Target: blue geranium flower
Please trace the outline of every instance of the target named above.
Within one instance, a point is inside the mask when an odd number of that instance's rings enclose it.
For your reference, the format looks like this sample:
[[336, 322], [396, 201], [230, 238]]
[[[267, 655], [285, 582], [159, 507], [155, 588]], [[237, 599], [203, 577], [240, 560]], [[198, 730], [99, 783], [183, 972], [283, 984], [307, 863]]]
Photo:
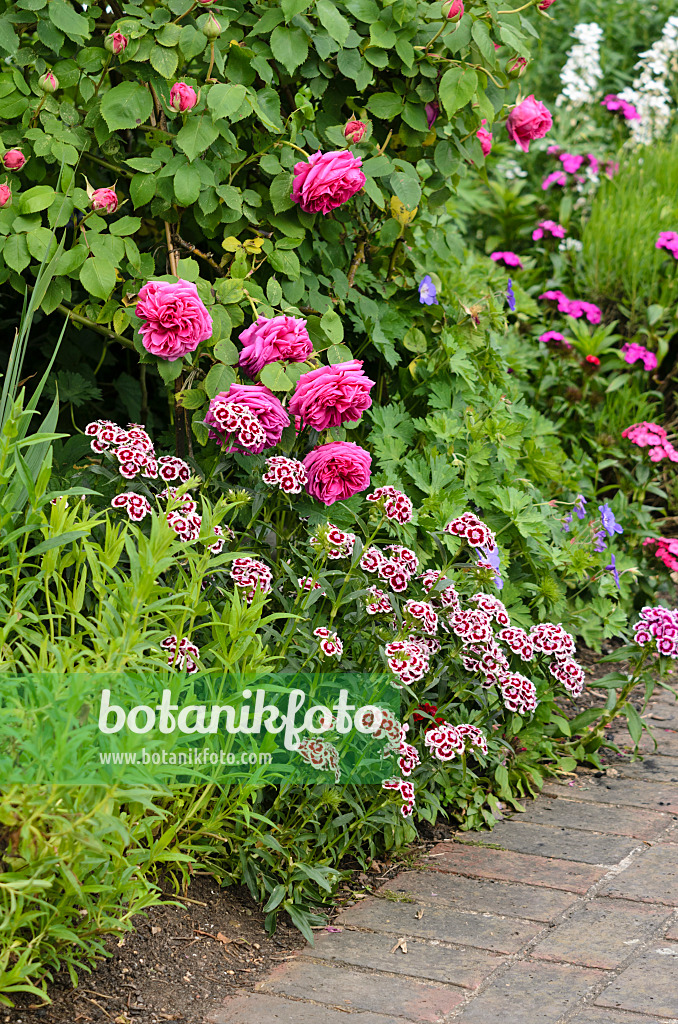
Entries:
[[610, 565], [606, 566], [605, 569], [612, 572], [615, 583], [618, 589], [620, 589], [619, 573], [616, 567], [616, 558], [613, 553], [611, 556], [611, 561]]
[[509, 277], [507, 285], [507, 298], [509, 309], [514, 313], [516, 308], [516, 303], [515, 296], [513, 290], [512, 281]]
[[422, 279], [418, 286], [419, 292], [420, 303], [428, 305], [438, 304], [436, 287], [432, 281], [430, 275], [425, 275]]
[[601, 514], [602, 527], [607, 531], [609, 537], [613, 537], [615, 533], [621, 534], [624, 532], [622, 527], [616, 522], [614, 514], [607, 503], [599, 506], [599, 510]]

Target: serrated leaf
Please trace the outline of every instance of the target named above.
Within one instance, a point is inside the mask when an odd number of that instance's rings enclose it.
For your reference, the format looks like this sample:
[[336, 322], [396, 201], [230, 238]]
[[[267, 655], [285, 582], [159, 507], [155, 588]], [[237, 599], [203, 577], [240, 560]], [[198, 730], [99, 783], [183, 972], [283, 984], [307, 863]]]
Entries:
[[130, 184], [130, 195], [134, 208], [137, 209], [149, 202], [154, 196], [156, 192], [157, 183], [156, 179], [153, 175], [141, 173], [137, 173], [132, 178]]
[[329, 365], [334, 365], [347, 362], [352, 361], [353, 357], [349, 347], [342, 345], [331, 345], [326, 352], [326, 357]]
[[3, 243], [2, 254], [6, 264], [20, 274], [30, 263], [30, 257], [25, 234], [13, 234]]
[[181, 206], [188, 207], [197, 202], [200, 193], [201, 181], [199, 169], [195, 164], [186, 164], [178, 169], [174, 177], [174, 190], [177, 201]]
[[291, 172], [284, 171], [275, 176], [271, 183], [269, 193], [272, 205], [275, 213], [279, 213], [291, 208], [295, 205], [291, 198], [293, 180], [293, 176]]
[[444, 73], [439, 86], [439, 95], [447, 114], [451, 118], [456, 112], [470, 101], [474, 94], [478, 84], [477, 75], [473, 69], [454, 67]]
[[291, 390], [294, 386], [294, 382], [287, 376], [283, 364], [276, 362], [267, 365], [262, 368], [260, 375], [260, 382], [273, 391], [283, 392]]
[[87, 18], [77, 13], [70, 5], [62, 0], [51, 0], [48, 6], [49, 17], [52, 23], [68, 37], [81, 43], [83, 38], [89, 34], [89, 22]]
[[286, 22], [290, 21], [298, 14], [304, 13], [311, 5], [312, 0], [282, 0], [281, 4], [281, 8], [285, 17]]
[[293, 279], [299, 278], [300, 274], [300, 265], [298, 257], [294, 251], [276, 249], [269, 255], [268, 260], [273, 269], [278, 271]]
[[170, 385], [179, 377], [182, 372], [183, 366], [183, 360], [180, 358], [172, 361], [168, 360], [159, 359], [157, 363], [157, 367], [161, 377], [166, 385]]
[[231, 83], [227, 84], [216, 84], [211, 87], [207, 96], [207, 104], [213, 115], [214, 119], [228, 119], [240, 109], [247, 93], [247, 88], [243, 84]]
[[349, 23], [343, 16], [331, 0], [317, 0], [316, 9], [320, 22], [332, 38], [336, 40], [343, 48], [348, 37], [351, 27]]
[[199, 116], [191, 119], [178, 133], [175, 140], [176, 145], [183, 151], [190, 161], [194, 160], [216, 140], [219, 134], [218, 129], [210, 122]]
[[19, 210], [22, 215], [33, 214], [49, 208], [56, 198], [56, 191], [50, 186], [42, 185], [38, 185], [29, 189], [20, 196], [18, 203]]
[[175, 73], [178, 66], [179, 58], [177, 51], [164, 46], [156, 45], [152, 50], [150, 56], [150, 62], [153, 68], [161, 75], [165, 78], [171, 78]]
[[273, 55], [277, 62], [281, 63], [291, 75], [307, 58], [309, 43], [307, 35], [302, 29], [279, 26], [273, 30], [270, 40], [270, 44]]
[[206, 403], [207, 399], [206, 393], [200, 389], [191, 389], [186, 391], [182, 391], [176, 396], [179, 405], [189, 410], [196, 410], [200, 408]]
[[421, 199], [421, 187], [418, 180], [412, 176], [403, 172], [398, 171], [393, 174], [390, 179], [390, 183], [396, 196], [398, 197], [407, 209], [412, 211], [416, 209]]
[[386, 120], [391, 120], [400, 114], [403, 108], [403, 98], [393, 92], [382, 92], [373, 94], [368, 101], [367, 105], [367, 109], [377, 117]]
[[214, 346], [213, 351], [214, 357], [222, 363], [232, 366], [238, 363], [239, 357], [239, 352], [235, 345], [228, 339], [223, 339]]
[[115, 287], [116, 279], [115, 269], [107, 258], [94, 256], [87, 259], [80, 269], [79, 278], [83, 286], [89, 294], [102, 299], [107, 299]]
[[101, 102], [101, 114], [110, 130], [114, 131], [119, 129], [132, 128], [145, 123], [150, 117], [153, 110], [153, 102], [150, 92], [140, 84], [132, 82], [124, 82], [115, 87], [105, 94]]
[[235, 382], [236, 377], [233, 368], [229, 365], [217, 363], [211, 368], [206, 377], [204, 383], [204, 387], [208, 397], [211, 401], [219, 392], [228, 391], [231, 384]]
[[344, 335], [344, 330], [342, 321], [339, 315], [336, 311], [331, 309], [324, 313], [320, 320], [320, 324], [323, 331], [330, 342], [334, 344], [338, 344], [343, 341]]
[[117, 220], [109, 223], [109, 232], [113, 235], [122, 237], [136, 233], [139, 229], [141, 225], [141, 218], [132, 216], [123, 216]]

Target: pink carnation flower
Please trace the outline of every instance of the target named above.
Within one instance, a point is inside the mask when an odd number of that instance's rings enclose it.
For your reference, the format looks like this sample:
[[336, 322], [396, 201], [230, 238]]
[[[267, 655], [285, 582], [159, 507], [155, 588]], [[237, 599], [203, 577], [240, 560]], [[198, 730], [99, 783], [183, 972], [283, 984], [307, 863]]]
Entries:
[[370, 483], [371, 467], [371, 457], [368, 452], [353, 442], [333, 442], [314, 449], [303, 461], [308, 478], [307, 490], [309, 494], [325, 504], [330, 505], [337, 501], [346, 499], [368, 487]]
[[620, 113], [625, 120], [640, 120], [641, 116], [634, 105], [626, 101], [615, 94], [607, 94], [600, 103], [610, 112]]
[[666, 231], [659, 234], [655, 247], [658, 249], [664, 248], [673, 255], [675, 259], [678, 259], [678, 232], [672, 231]]
[[564, 238], [566, 234], [566, 230], [562, 225], [550, 220], [539, 222], [532, 234], [532, 239], [536, 241], [542, 239], [547, 232], [553, 237], [558, 238]]
[[152, 281], [143, 286], [139, 293], [136, 314], [144, 322], [139, 329], [144, 347], [151, 353], [169, 361], [173, 361], [195, 350], [200, 342], [209, 339], [212, 333], [212, 319], [198, 295], [196, 285], [181, 279], [177, 282]]
[[585, 161], [585, 157], [581, 155], [564, 152], [559, 155], [559, 159], [563, 165], [563, 169], [568, 173], [575, 174]]
[[327, 153], [317, 152], [311, 155], [308, 162], [298, 162], [294, 168], [294, 179], [291, 199], [300, 206], [304, 212], [326, 214], [340, 206], [362, 189], [366, 181], [364, 173], [360, 170], [362, 162], [360, 157], [356, 157], [347, 149]]
[[560, 171], [555, 171], [548, 175], [542, 182], [542, 189], [546, 191], [553, 185], [557, 185], [563, 187], [567, 185], [567, 178], [564, 172]]
[[348, 362], [320, 368], [303, 375], [299, 380], [289, 406], [290, 415], [300, 416], [305, 424], [319, 431], [351, 421], [357, 421], [372, 403], [369, 392], [375, 383], [362, 373], [363, 361], [353, 360]]
[[625, 429], [622, 433], [622, 437], [626, 438], [639, 447], [648, 447], [650, 460], [657, 463], [666, 457], [673, 462], [678, 462], [678, 452], [668, 439], [667, 431], [657, 424], [646, 421], [642, 421]]
[[524, 152], [528, 152], [530, 141], [544, 137], [552, 127], [552, 117], [545, 105], [535, 99], [534, 95], [531, 95], [511, 110], [506, 123], [507, 131], [511, 139], [517, 143]]
[[278, 361], [303, 362], [311, 355], [313, 348], [304, 319], [281, 315], [270, 319], [260, 315], [256, 322], [239, 334], [239, 339], [244, 344], [239, 359], [239, 366], [252, 378], [259, 374], [265, 365]]
[[657, 368], [657, 358], [655, 354], [640, 344], [635, 342], [631, 342], [624, 345], [621, 351], [622, 356], [627, 363], [631, 365], [641, 361], [645, 370], [650, 371]]
[[562, 333], [555, 331], [547, 331], [539, 336], [539, 341], [545, 344], [550, 344], [557, 348], [562, 348], [569, 350], [573, 348], [572, 344]]
[[518, 255], [510, 251], [495, 251], [490, 254], [490, 258], [494, 261], [503, 263], [507, 266], [519, 269], [523, 269], [523, 265]]
[[[280, 402], [270, 390], [262, 385], [243, 385], [232, 383], [227, 392], [218, 393], [210, 404], [210, 411], [214, 402], [234, 403], [248, 408], [264, 430], [266, 438], [263, 443], [246, 446], [253, 453], [258, 453], [277, 444], [280, 440], [283, 431], [290, 423], [289, 417]], [[210, 437], [221, 438], [218, 421], [212, 412], [208, 411], [205, 422], [210, 429]]]

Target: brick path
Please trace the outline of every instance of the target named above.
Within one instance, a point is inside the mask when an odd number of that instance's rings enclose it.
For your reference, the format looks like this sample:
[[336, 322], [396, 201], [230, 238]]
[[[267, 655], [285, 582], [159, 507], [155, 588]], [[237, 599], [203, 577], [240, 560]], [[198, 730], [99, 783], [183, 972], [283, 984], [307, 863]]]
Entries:
[[[492, 833], [462, 833], [435, 846], [425, 863], [425, 870], [403, 872], [382, 888], [383, 897], [364, 899], [344, 911], [336, 923], [342, 931], [317, 933], [316, 944], [274, 970], [255, 992], [230, 998], [205, 1024], [403, 1024], [410, 1022], [459, 1022], [463, 1024], [678, 1024], [678, 706], [671, 696], [660, 694], [649, 712], [661, 749], [636, 765], [620, 765], [615, 777], [580, 774], [573, 783], [547, 783], [543, 795], [519, 816], [500, 822]], [[395, 947], [405, 938], [407, 951]]]

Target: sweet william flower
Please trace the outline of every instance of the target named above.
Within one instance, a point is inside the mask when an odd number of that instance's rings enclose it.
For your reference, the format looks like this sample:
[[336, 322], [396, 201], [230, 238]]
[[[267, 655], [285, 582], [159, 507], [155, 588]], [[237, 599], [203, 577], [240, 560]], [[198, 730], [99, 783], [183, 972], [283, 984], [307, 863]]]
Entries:
[[110, 214], [115, 213], [118, 207], [118, 200], [117, 195], [114, 189], [109, 187], [105, 187], [94, 190], [90, 196], [90, 201], [93, 209], [100, 213]]
[[333, 442], [315, 449], [304, 458], [303, 463], [308, 477], [307, 492], [325, 504], [330, 505], [339, 500], [344, 500], [369, 487], [371, 472], [371, 457], [368, 452], [353, 442]]
[[5, 206], [11, 202], [12, 193], [10, 187], [7, 183], [3, 183], [5, 184], [0, 185], [0, 208]]
[[307, 162], [300, 162], [295, 165], [293, 186], [291, 198], [305, 212], [326, 214], [347, 202], [351, 197], [362, 190], [366, 180], [361, 168], [362, 163], [361, 158], [353, 155], [349, 149], [324, 153], [319, 151], [312, 154]]
[[173, 85], [170, 92], [170, 106], [174, 111], [182, 113], [195, 107], [198, 101], [198, 97], [194, 89], [190, 86], [183, 82], [178, 82]]
[[590, 364], [595, 366], [599, 366], [601, 361], [598, 357], [592, 354], [586, 355], [586, 362]]
[[201, 341], [207, 340], [212, 335], [212, 319], [199, 296], [194, 283], [180, 279], [176, 282], [152, 281], [143, 286], [139, 293], [136, 314], [143, 322], [139, 330], [142, 337], [142, 342], [147, 351], [161, 358], [173, 361], [196, 349]]
[[418, 286], [420, 303], [428, 305], [438, 304], [436, 288], [430, 276], [425, 274]]
[[518, 269], [523, 269], [523, 265], [522, 262], [517, 254], [510, 251], [495, 251], [490, 254], [490, 258], [495, 262], [502, 263], [506, 266]]
[[26, 158], [20, 149], [15, 148], [10, 150], [9, 150], [3, 155], [2, 160], [5, 169], [13, 171], [17, 171], [22, 169], [26, 162]]
[[107, 50], [115, 55], [118, 55], [124, 51], [128, 44], [128, 39], [120, 31], [115, 31], [106, 37], [104, 45]]
[[344, 131], [344, 136], [350, 144], [358, 144], [364, 136], [366, 131], [366, 126], [361, 120], [349, 120], [345, 126]]
[[517, 143], [524, 152], [528, 152], [530, 141], [544, 137], [552, 127], [552, 117], [545, 105], [535, 99], [534, 95], [531, 95], [511, 110], [506, 123], [507, 131], [511, 139]]

